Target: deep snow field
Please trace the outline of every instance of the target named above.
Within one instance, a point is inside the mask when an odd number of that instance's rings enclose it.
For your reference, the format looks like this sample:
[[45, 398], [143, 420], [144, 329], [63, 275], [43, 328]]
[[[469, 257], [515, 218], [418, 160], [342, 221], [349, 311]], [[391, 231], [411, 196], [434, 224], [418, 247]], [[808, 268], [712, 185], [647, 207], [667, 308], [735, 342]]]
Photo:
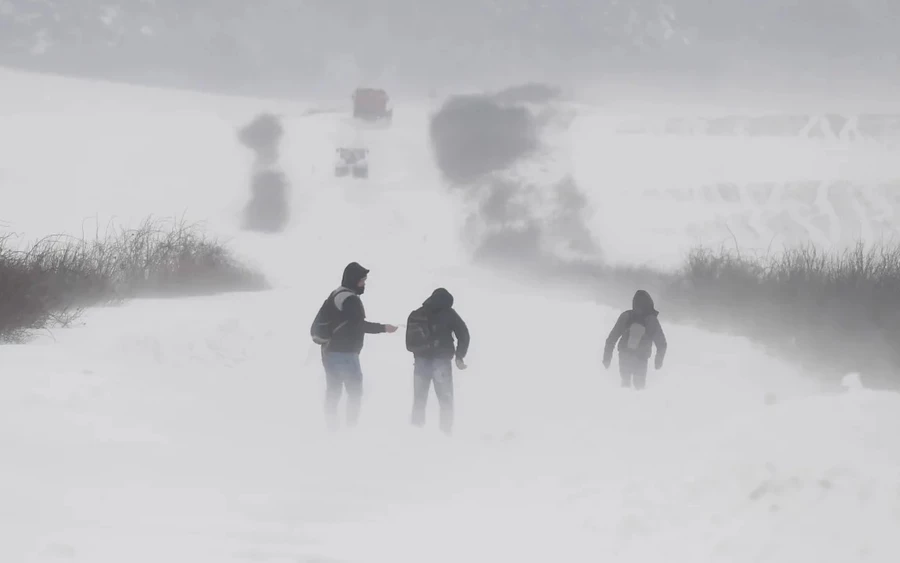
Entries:
[[[641, 394], [618, 388], [618, 374], [600, 365], [603, 340], [620, 311], [472, 265], [460, 238], [463, 204], [443, 188], [427, 145], [428, 105], [397, 106], [392, 128], [359, 132], [372, 151], [369, 181], [337, 180], [330, 175], [334, 146], [356, 136], [343, 114], [304, 115], [309, 105], [225, 98], [0, 71], [0, 220], [28, 240], [47, 233], [103, 230], [109, 221], [130, 226], [150, 214], [201, 221], [269, 275], [275, 289], [261, 293], [178, 300], [137, 300], [122, 306], [91, 310], [78, 326], [37, 335], [31, 344], [0, 347], [0, 562], [176, 562], [354, 563], [491, 562], [893, 562], [900, 558], [900, 396], [861, 389], [828, 390], [748, 342], [666, 322], [666, 303], [657, 303], [670, 345], [666, 363]], [[412, 397], [411, 362], [400, 333], [368, 336], [362, 358], [366, 391], [360, 428], [327, 435], [322, 414], [324, 376], [307, 328], [318, 306], [353, 259], [372, 269], [364, 299], [370, 320], [399, 324], [437, 285], [449, 288], [473, 335], [468, 371], [456, 372], [457, 428], [449, 440], [435, 430], [436, 402], [430, 397], [428, 429], [414, 430], [407, 423]], [[601, 210], [594, 215], [595, 234], [612, 260], [673, 262], [697, 234], [676, 234], [677, 222], [715, 211], [699, 204], [688, 215], [660, 218], [670, 235], [648, 230], [643, 242], [608, 235], [642, 204], [621, 162], [603, 172], [590, 156], [614, 141], [591, 126], [598, 116], [575, 117], [568, 135], [572, 172]], [[238, 143], [235, 130], [261, 111], [279, 111], [287, 128], [280, 162], [293, 185], [291, 225], [282, 235], [263, 236], [238, 230], [253, 154]], [[639, 177], [665, 185], [667, 172], [644, 166]]]

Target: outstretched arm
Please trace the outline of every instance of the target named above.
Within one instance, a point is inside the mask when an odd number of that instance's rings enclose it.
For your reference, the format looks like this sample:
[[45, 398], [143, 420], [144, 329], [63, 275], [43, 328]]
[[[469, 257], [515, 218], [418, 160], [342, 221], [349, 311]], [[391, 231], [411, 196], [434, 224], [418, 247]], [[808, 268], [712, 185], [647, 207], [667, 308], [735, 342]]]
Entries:
[[382, 333], [387, 332], [387, 325], [380, 323], [376, 323], [363, 320], [362, 323], [365, 333], [372, 334]]
[[627, 325], [627, 323], [629, 312], [625, 311], [619, 316], [614, 326], [607, 337], [605, 344], [603, 359], [604, 365], [608, 365], [611, 362], [614, 348], [616, 344], [623, 334]]
[[460, 316], [454, 311], [454, 315], [452, 329], [457, 339], [456, 357], [459, 359], [464, 359], [468, 350], [470, 342], [470, 335], [466, 324]]

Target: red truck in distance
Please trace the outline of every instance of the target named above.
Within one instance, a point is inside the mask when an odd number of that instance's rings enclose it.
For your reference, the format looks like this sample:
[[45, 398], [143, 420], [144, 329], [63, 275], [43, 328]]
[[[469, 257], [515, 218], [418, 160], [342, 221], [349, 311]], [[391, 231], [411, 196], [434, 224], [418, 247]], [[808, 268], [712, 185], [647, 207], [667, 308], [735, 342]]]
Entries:
[[369, 121], [391, 121], [393, 112], [388, 95], [383, 89], [367, 88], [357, 88], [354, 92], [352, 97], [353, 103], [353, 117], [359, 119]]

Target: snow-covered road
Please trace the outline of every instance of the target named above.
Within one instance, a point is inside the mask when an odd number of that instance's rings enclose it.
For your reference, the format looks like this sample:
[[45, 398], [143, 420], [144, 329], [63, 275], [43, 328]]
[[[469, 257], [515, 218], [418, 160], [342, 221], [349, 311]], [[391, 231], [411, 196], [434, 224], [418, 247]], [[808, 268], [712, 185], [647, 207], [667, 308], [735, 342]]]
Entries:
[[[668, 323], [659, 303], [670, 347], [664, 370], [651, 373], [647, 391], [620, 390], [615, 371], [601, 369], [601, 343], [619, 311], [470, 265], [460, 244], [458, 206], [439, 185], [425, 140], [427, 107], [404, 110], [391, 130], [366, 133], [374, 169], [370, 182], [336, 181], [329, 174], [334, 142], [347, 135], [339, 116], [301, 117], [303, 105], [281, 104], [287, 128], [282, 164], [295, 185], [292, 223], [285, 235], [264, 237], [237, 231], [251, 157], [232, 132], [257, 112], [275, 107], [264, 103], [54, 79], [3, 72], [2, 80], [17, 87], [0, 93], [0, 151], [9, 156], [0, 167], [5, 219], [30, 237], [64, 229], [79, 233], [85, 216], [124, 221], [152, 214], [204, 219], [270, 275], [276, 287], [269, 292], [180, 300], [144, 300], [89, 312], [78, 326], [40, 335], [29, 345], [0, 347], [0, 530], [0, 562], [185, 562], [335, 563], [501, 561], [730, 562], [892, 562], [900, 558], [900, 395], [863, 390], [827, 391], [744, 340]], [[322, 415], [323, 375], [306, 330], [316, 308], [352, 259], [372, 269], [364, 302], [371, 320], [399, 323], [437, 286], [448, 287], [473, 333], [468, 371], [457, 373], [458, 427], [451, 440], [436, 432], [432, 399], [428, 429], [414, 430], [407, 423], [412, 400], [411, 361], [399, 334], [369, 336], [362, 356], [366, 392], [361, 426], [352, 432], [326, 434]], [[59, 196], [69, 203], [48, 209], [46, 199]]]

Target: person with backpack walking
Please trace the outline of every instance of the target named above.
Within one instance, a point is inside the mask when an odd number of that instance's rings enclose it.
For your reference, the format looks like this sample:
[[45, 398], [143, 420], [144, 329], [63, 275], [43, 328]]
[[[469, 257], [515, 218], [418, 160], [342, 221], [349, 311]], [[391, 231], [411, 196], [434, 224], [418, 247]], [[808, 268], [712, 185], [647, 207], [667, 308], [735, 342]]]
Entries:
[[392, 333], [398, 329], [393, 325], [370, 322], [365, 319], [366, 315], [361, 299], [369, 271], [355, 261], [345, 266], [340, 287], [331, 292], [320, 308], [310, 330], [313, 341], [321, 346], [322, 358], [326, 379], [325, 413], [327, 427], [332, 430], [338, 428], [337, 408], [344, 389], [347, 394], [347, 425], [351, 427], [357, 424], [361, 406], [363, 376], [359, 357], [364, 341], [365, 334]]
[[437, 288], [422, 306], [410, 313], [406, 328], [406, 348], [414, 356], [412, 424], [418, 427], [424, 426], [428, 394], [433, 383], [440, 409], [439, 422], [440, 429], [446, 434], [451, 434], [454, 421], [454, 396], [452, 364], [454, 357], [457, 368], [463, 370], [467, 368], [464, 360], [470, 344], [470, 336], [467, 325], [453, 307], [454, 297], [444, 288]]
[[656, 344], [655, 369], [661, 369], [667, 349], [667, 341], [663, 330], [658, 320], [658, 312], [651, 297], [646, 290], [637, 290], [633, 297], [632, 309], [622, 312], [606, 340], [603, 359], [603, 366], [608, 369], [611, 363], [614, 348], [618, 345], [620, 374], [622, 387], [629, 387], [633, 385], [636, 390], [645, 388], [649, 360], [652, 353], [652, 345]]

